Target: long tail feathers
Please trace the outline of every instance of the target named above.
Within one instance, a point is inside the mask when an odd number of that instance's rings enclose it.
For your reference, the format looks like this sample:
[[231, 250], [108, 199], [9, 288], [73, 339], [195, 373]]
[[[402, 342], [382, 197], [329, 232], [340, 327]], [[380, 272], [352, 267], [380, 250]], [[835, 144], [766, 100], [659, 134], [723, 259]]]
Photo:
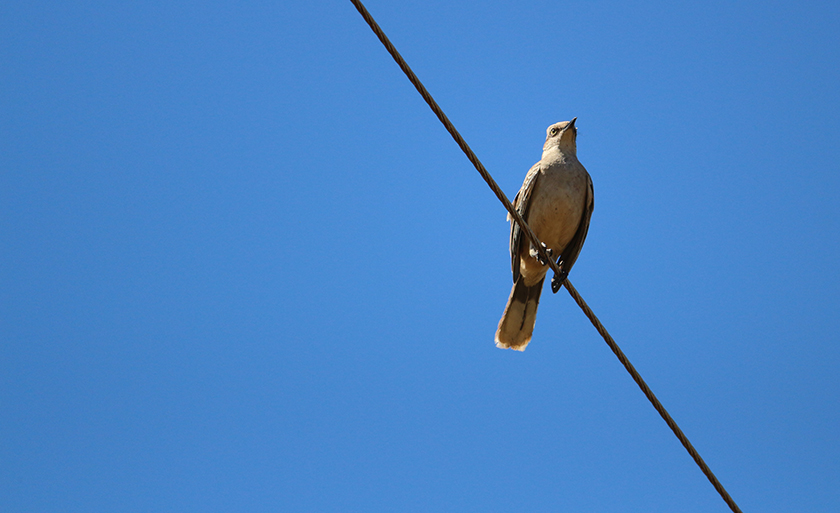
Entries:
[[495, 336], [496, 347], [507, 348], [524, 351], [531, 339], [535, 323], [537, 310], [540, 296], [543, 286], [544, 279], [529, 287], [525, 285], [524, 280], [521, 276], [513, 287]]

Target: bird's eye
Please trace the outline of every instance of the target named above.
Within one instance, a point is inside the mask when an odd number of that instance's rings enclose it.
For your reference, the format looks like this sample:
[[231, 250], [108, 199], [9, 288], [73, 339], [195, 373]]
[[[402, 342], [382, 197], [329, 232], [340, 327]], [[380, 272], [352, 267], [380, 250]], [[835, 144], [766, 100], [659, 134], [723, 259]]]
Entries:
[[559, 130], [555, 127], [554, 127], [550, 130], [550, 134], [553, 136], [557, 134]]

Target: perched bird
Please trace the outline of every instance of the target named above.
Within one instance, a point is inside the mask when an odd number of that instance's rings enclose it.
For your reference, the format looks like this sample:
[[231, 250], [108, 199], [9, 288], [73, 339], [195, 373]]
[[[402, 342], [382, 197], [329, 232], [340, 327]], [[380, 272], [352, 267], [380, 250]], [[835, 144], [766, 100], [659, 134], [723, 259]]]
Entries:
[[[556, 256], [564, 275], [559, 282], [551, 283], [555, 293], [577, 259], [587, 234], [594, 205], [594, 192], [591, 178], [576, 156], [576, 129], [574, 120], [556, 123], [548, 127], [541, 160], [530, 169], [521, 188], [514, 199], [513, 205], [548, 251], [552, 258]], [[511, 223], [510, 246], [514, 284], [495, 336], [496, 347], [524, 351], [532, 336], [539, 300], [545, 277], [549, 267], [539, 259], [539, 254], [522, 232], [518, 224], [508, 216]]]

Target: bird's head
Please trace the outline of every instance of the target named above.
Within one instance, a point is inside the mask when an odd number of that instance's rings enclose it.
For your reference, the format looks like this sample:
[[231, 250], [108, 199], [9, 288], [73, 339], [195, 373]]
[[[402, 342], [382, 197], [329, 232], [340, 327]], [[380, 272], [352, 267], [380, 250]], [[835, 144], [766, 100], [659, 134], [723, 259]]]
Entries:
[[574, 154], [576, 150], [576, 140], [577, 128], [575, 127], [576, 117], [569, 121], [556, 123], [548, 127], [546, 141], [544, 147], [544, 151], [554, 148], [558, 148], [565, 153], [570, 153]]

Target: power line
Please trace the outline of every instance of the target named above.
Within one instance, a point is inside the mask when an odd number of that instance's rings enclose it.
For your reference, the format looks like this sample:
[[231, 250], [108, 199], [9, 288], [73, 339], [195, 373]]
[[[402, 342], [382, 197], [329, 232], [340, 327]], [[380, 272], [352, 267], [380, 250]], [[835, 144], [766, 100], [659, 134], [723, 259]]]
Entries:
[[[510, 215], [518, 224], [532, 245], [539, 253], [542, 260], [548, 263], [557, 276], [562, 276], [559, 266], [546, 252], [544, 247], [525, 221], [512, 205], [504, 193], [439, 106], [396, 49], [364, 6], [360, 0], [350, 0], [420, 94], [504, 206]], [[673, 419], [657, 398], [597, 317], [568, 279], [562, 281], [567, 290], [657, 411], [679, 440], [726, 503], [734, 513], [743, 513]]]

